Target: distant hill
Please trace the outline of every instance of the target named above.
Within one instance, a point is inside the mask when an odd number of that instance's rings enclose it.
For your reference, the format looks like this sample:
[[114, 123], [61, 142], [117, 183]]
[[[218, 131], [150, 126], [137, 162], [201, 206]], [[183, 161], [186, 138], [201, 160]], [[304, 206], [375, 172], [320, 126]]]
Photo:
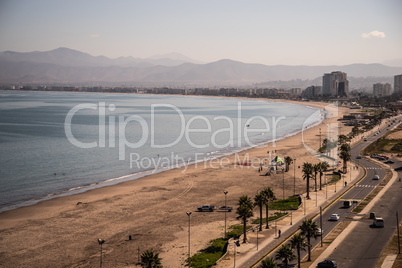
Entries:
[[402, 72], [402, 67], [392, 67], [380, 64], [355, 64], [340, 66], [296, 66], [278, 65], [272, 66], [257, 64], [244, 63], [227, 59], [205, 64], [193, 63], [191, 59], [179, 54], [173, 54], [161, 55], [145, 59], [129, 57], [122, 57], [114, 59], [103, 56], [93, 56], [89, 54], [66, 48], [59, 48], [51, 51], [22, 53], [9, 51], [0, 52], [0, 83], [15, 83], [19, 82], [26, 83], [82, 83], [95, 82], [166, 85], [170, 84], [207, 86], [220, 85], [247, 85], [272, 81], [284, 81], [300, 79], [305, 80], [317, 79], [325, 73], [336, 71], [342, 71], [347, 73], [349, 77], [391, 77]]

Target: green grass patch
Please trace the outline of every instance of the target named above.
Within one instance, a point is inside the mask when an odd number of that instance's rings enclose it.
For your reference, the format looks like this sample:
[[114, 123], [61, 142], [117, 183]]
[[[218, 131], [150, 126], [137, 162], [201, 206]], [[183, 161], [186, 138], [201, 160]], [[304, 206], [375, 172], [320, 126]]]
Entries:
[[[288, 214], [287, 212], [285, 213], [279, 212], [275, 212], [275, 215], [269, 217], [269, 222], [273, 221], [282, 217]], [[259, 218], [257, 218], [252, 221], [253, 224], [259, 224], [260, 222], [259, 223]], [[267, 223], [266, 222], [266, 218], [263, 218], [262, 221], [263, 224]]]
[[[229, 229], [230, 231], [226, 233], [227, 239], [233, 238], [237, 239], [242, 233], [243, 235], [243, 225], [239, 225], [241, 224], [237, 225], [233, 225], [229, 227]], [[251, 228], [251, 226], [247, 226], [247, 230]]]
[[291, 208], [295, 209], [299, 207], [300, 204], [298, 196], [292, 196], [288, 198], [283, 200], [277, 200], [273, 202], [269, 205], [269, 209], [276, 210], [290, 210]]
[[378, 154], [385, 152], [392, 153], [397, 153], [401, 152], [402, 148], [402, 141], [400, 138], [399, 140], [393, 139], [387, 139], [387, 136], [393, 133], [400, 131], [401, 130], [396, 129], [389, 132], [385, 137], [381, 138], [367, 146], [363, 151], [364, 155], [370, 155], [375, 153]]
[[334, 174], [334, 176], [333, 174], [328, 181], [327, 179], [327, 183], [322, 184], [325, 186], [326, 184], [330, 184], [335, 183], [340, 180], [340, 176]]
[[220, 238], [212, 240], [210, 246], [186, 260], [187, 264], [190, 267], [198, 268], [211, 267], [215, 265], [217, 260], [223, 256], [227, 249], [228, 241], [223, 238]]

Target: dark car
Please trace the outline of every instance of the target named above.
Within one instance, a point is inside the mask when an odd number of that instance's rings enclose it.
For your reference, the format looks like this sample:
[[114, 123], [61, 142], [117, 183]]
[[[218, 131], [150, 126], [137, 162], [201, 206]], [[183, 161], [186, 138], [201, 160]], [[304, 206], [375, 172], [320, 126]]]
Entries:
[[394, 161], [390, 160], [388, 160], [383, 163], [387, 164], [394, 164]]
[[337, 268], [337, 265], [335, 261], [331, 260], [325, 260], [323, 261], [319, 263], [318, 262], [317, 268]]
[[393, 170], [397, 171], [401, 171], [402, 170], [402, 166], [396, 168]]

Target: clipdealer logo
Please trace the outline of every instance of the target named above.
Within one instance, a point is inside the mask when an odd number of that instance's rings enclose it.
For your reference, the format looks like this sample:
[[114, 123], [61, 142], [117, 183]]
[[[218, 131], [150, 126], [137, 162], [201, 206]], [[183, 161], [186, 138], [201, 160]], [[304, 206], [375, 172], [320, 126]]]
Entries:
[[[270, 122], [265, 117], [258, 115], [253, 116], [249, 118], [243, 123], [241, 102], [237, 102], [237, 115], [234, 119], [227, 116], [216, 116], [209, 120], [206, 116], [193, 116], [186, 120], [184, 114], [179, 107], [169, 104], [154, 104], [150, 105], [150, 120], [148, 121], [138, 115], [132, 115], [128, 116], [120, 115], [107, 115], [108, 123], [106, 126], [106, 112], [115, 112], [117, 107], [113, 104], [106, 105], [105, 101], [97, 104], [89, 103], [79, 104], [73, 107], [68, 113], [65, 119], [64, 127], [66, 136], [72, 145], [84, 149], [99, 147], [102, 148], [106, 147], [113, 148], [118, 147], [119, 155], [119, 160], [126, 160], [126, 149], [135, 149], [140, 148], [146, 145], [152, 148], [171, 148], [185, 139], [190, 146], [195, 149], [200, 149], [212, 147], [219, 149], [226, 148], [241, 148], [243, 139], [248, 146], [252, 147], [257, 146], [250, 141], [250, 134], [255, 133], [271, 133], [274, 141], [277, 135], [277, 129], [279, 122], [286, 119], [286, 116], [272, 116]], [[73, 124], [73, 118], [80, 112], [85, 112], [85, 110], [93, 110], [97, 111], [99, 132], [97, 139], [89, 142], [84, 142], [79, 140], [74, 136], [72, 128]], [[160, 144], [156, 143], [155, 136], [157, 128], [157, 111], [160, 109], [169, 109], [177, 115], [175, 118], [178, 122], [180, 126], [179, 133], [174, 141], [164, 144]], [[141, 166], [148, 166], [150, 162], [155, 166], [157, 166], [156, 160], [144, 159], [137, 153], [130, 153], [130, 162], [141, 163]], [[126, 138], [131, 136], [128, 130], [128, 124], [138, 124], [140, 137], [136, 142], [131, 142]], [[202, 144], [191, 138], [191, 133], [209, 133], [210, 137], [209, 142]], [[217, 136], [222, 133], [226, 133], [228, 138], [224, 143], [218, 143]], [[262, 122], [263, 128], [251, 128], [247, 127], [254, 121], [258, 121]], [[173, 162], [189, 163], [191, 160], [184, 160], [178, 156], [169, 158], [176, 160]], [[228, 127], [221, 127], [213, 131], [211, 126], [214, 124]], [[164, 161], [167, 159], [160, 159], [159, 163], [170, 163], [172, 166], [172, 161]], [[200, 129], [195, 126], [201, 122], [205, 127]], [[193, 159], [192, 162], [197, 161], [197, 159]]]

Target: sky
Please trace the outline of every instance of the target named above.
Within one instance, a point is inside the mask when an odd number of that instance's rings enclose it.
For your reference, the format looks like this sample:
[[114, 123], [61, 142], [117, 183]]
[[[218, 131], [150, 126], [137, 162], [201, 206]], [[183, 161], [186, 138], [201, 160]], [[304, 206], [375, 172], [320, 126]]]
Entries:
[[95, 56], [102, 55], [112, 58], [131, 56], [138, 58], [146, 58], [157, 54], [178, 53], [202, 62], [211, 62], [223, 59], [230, 59], [248, 63], [259, 63], [269, 65], [343, 65], [355, 63], [386, 63], [394, 66], [397, 59], [402, 67], [402, 0], [339, 0], [335, 1], [319, 0], [251, 0], [247, 1], [209, 0], [198, 1], [192, 0], [129, 0], [125, 1], [83, 0], [0, 0], [0, 52], [9, 50], [19, 52], [44, 51], [65, 47], [88, 53]]

